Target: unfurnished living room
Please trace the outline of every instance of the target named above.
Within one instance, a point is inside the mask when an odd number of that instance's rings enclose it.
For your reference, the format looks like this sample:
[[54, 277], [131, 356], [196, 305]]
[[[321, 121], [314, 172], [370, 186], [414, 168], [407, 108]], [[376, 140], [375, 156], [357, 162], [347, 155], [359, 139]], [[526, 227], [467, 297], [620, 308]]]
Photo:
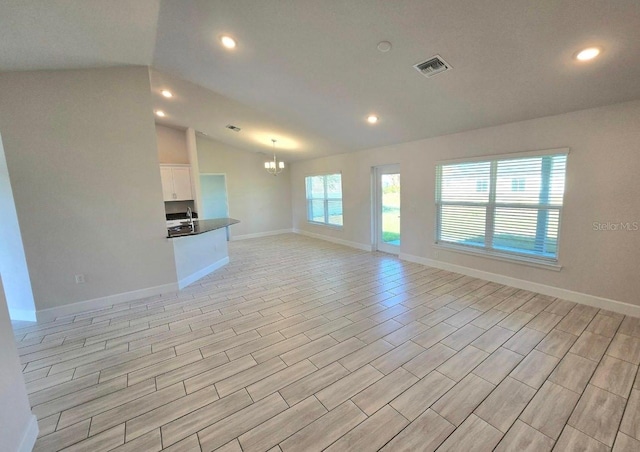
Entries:
[[0, 0], [0, 451], [176, 452], [437, 451], [640, 451], [640, 1], [631, 0]]

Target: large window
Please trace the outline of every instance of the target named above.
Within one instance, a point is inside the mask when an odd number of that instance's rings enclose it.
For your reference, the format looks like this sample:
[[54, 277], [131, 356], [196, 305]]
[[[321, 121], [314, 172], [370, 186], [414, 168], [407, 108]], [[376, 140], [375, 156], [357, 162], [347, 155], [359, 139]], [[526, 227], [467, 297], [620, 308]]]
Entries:
[[335, 226], [343, 226], [342, 191], [341, 174], [330, 174], [328, 175], [322, 175], [306, 177], [307, 217], [307, 221]]
[[558, 254], [558, 238], [564, 190], [567, 152], [556, 151], [552, 152], [497, 158], [491, 158], [462, 162], [449, 162], [436, 165], [436, 205], [437, 209], [436, 242], [440, 244], [459, 246], [467, 249], [505, 256], [532, 258], [541, 261], [556, 262]]

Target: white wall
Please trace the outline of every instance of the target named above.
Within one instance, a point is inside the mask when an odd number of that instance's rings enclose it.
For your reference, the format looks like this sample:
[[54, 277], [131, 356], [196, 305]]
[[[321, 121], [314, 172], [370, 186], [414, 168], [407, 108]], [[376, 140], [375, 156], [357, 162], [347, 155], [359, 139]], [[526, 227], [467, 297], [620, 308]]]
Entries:
[[2, 282], [0, 277], [0, 408], [0, 451], [26, 451], [32, 448], [38, 433], [37, 419], [32, 415], [14, 339], [13, 332], [9, 318]]
[[10, 314], [12, 319], [17, 320], [35, 321], [35, 307], [29, 274], [12, 190], [1, 135], [0, 137], [0, 216], [2, 220], [0, 224], [0, 274], [4, 275], [5, 283], [5, 293]]
[[230, 227], [230, 236], [235, 237], [291, 229], [291, 211], [290, 168], [285, 169], [279, 176], [270, 175], [264, 169], [264, 162], [269, 159], [263, 155], [242, 150], [213, 140], [205, 137], [197, 136], [197, 148], [200, 173], [226, 173], [228, 196], [229, 216], [241, 222]]
[[[148, 71], [146, 67], [0, 73], [0, 125], [36, 306], [38, 310], [176, 283], [177, 279], [172, 247], [167, 239]], [[86, 274], [86, 284], [75, 284], [74, 274]]]
[[[637, 275], [639, 261], [640, 231], [593, 231], [593, 222], [640, 222], [640, 155], [637, 150], [640, 139], [640, 101], [635, 101], [606, 107], [477, 130], [381, 148], [296, 163], [292, 165], [291, 186], [293, 202], [294, 229], [367, 245], [371, 245], [371, 167], [395, 162], [401, 164], [402, 253], [443, 262], [640, 306], [640, 280]], [[567, 168], [566, 189], [560, 239], [560, 263], [564, 268], [559, 272], [457, 253], [434, 249], [435, 208], [434, 204], [435, 164], [440, 160], [561, 147], [571, 148]], [[304, 176], [337, 171], [343, 172], [344, 226], [341, 230], [311, 225], [306, 220]]]
[[160, 163], [169, 164], [190, 164], [187, 150], [186, 135], [185, 131], [180, 130], [158, 124], [156, 124], [156, 133], [159, 161]]

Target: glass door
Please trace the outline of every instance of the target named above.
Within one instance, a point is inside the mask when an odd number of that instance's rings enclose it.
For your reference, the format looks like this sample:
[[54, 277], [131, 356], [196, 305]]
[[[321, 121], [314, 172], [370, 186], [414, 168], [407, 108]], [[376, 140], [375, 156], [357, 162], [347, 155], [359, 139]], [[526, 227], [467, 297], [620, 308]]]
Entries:
[[399, 165], [386, 165], [375, 168], [376, 188], [376, 223], [375, 227], [376, 233], [376, 246], [377, 250], [395, 254], [399, 253], [401, 240], [400, 213], [400, 170]]

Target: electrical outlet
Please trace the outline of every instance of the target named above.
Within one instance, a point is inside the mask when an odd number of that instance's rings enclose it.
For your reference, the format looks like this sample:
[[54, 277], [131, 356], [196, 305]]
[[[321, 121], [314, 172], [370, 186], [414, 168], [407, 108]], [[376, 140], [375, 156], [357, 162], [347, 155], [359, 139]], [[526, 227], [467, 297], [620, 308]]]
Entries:
[[434, 251], [434, 256], [435, 258], [439, 258], [440, 256], [438, 255], [440, 255], [439, 251]]
[[75, 275], [75, 280], [76, 284], [81, 284], [85, 283], [85, 275], [83, 274], [79, 274]]

